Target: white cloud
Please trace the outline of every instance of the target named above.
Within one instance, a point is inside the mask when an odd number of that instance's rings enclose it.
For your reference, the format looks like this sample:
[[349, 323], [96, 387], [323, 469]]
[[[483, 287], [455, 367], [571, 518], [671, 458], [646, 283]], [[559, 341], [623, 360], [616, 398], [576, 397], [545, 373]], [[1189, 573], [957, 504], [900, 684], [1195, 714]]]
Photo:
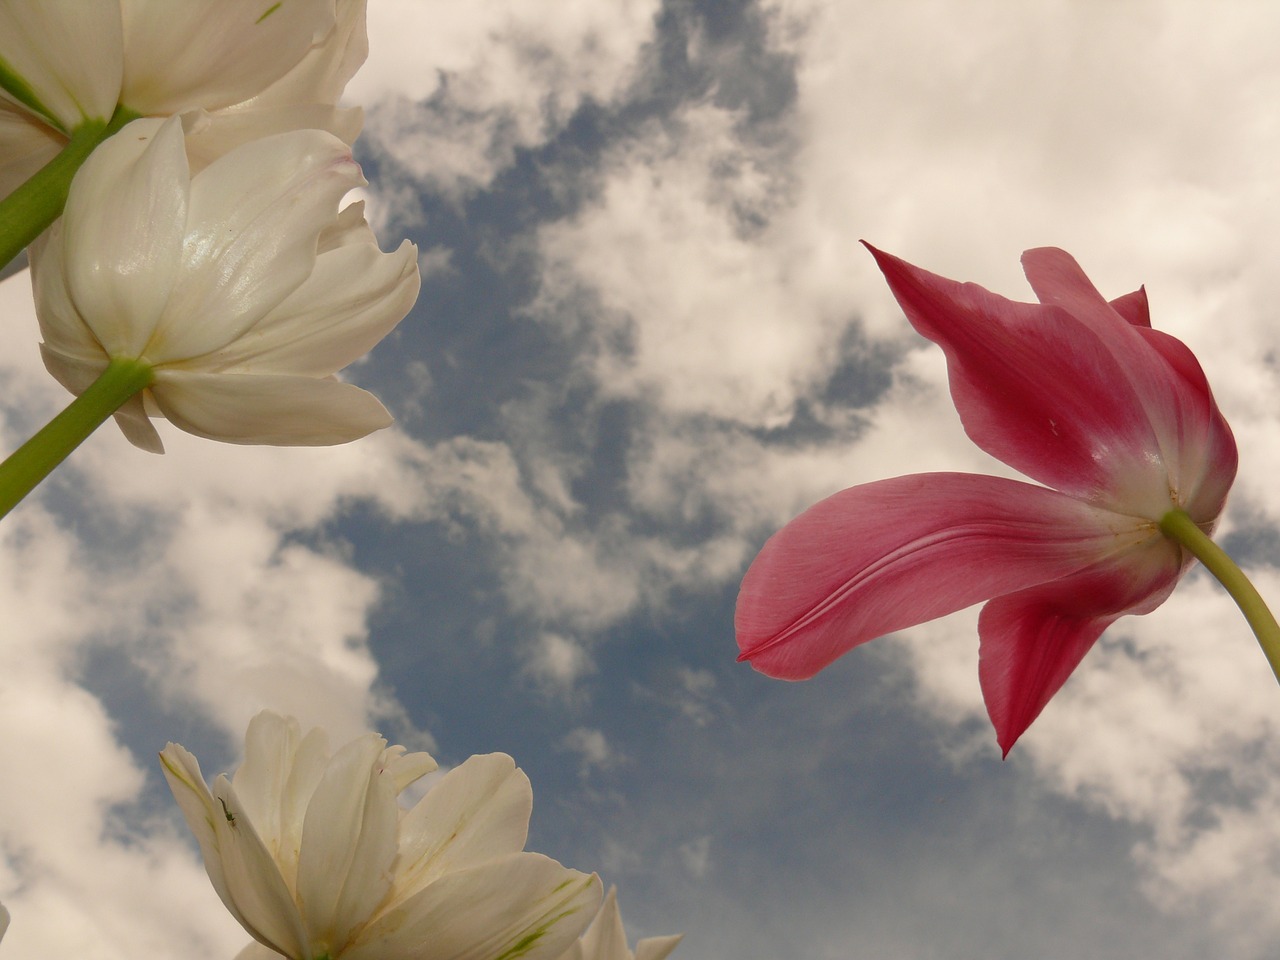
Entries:
[[[561, 129], [584, 99], [608, 102], [622, 90], [634, 74], [642, 48], [652, 37], [656, 0], [625, 0], [603, 4], [587, 0], [557, 3], [553, 15], [544, 5], [508, 0], [380, 0], [369, 9], [371, 60], [347, 88], [350, 100], [377, 105], [367, 114], [368, 135], [378, 140], [409, 171], [441, 191], [454, 194], [485, 186], [512, 161], [515, 148], [536, 146]], [[431, 97], [436, 109], [426, 113], [416, 105]]]
[[551, 632], [544, 632], [526, 648], [524, 671], [546, 694], [570, 700], [577, 694], [579, 681], [595, 669], [589, 654], [580, 642], [560, 634]]

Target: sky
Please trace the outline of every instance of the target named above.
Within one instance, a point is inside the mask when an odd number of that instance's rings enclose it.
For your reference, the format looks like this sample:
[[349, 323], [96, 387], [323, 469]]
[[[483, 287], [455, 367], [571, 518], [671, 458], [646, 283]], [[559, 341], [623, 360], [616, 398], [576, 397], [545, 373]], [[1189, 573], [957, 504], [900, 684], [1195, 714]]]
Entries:
[[[1003, 762], [978, 691], [976, 608], [869, 643], [802, 684], [767, 680], [736, 660], [732, 615], [740, 577], [765, 538], [808, 504], [855, 483], [933, 469], [1012, 474], [968, 442], [949, 401], [942, 353], [912, 332], [859, 239], [941, 274], [1030, 301], [1017, 258], [1030, 246], [1063, 246], [1108, 297], [1146, 285], [1155, 326], [1182, 338], [1199, 357], [1240, 446], [1240, 472], [1218, 535], [1266, 596], [1280, 601], [1280, 323], [1280, 176], [1280, 8], [1262, 3], [878, 0], [369, 0], [370, 59], [347, 92], [367, 113], [356, 155], [371, 183], [363, 195], [384, 250], [408, 236], [420, 247], [423, 294], [396, 332], [344, 375], [384, 399], [397, 425], [352, 445], [322, 449], [239, 448], [196, 439], [159, 423], [167, 454], [146, 455], [105, 426], [0, 526], [0, 726], [14, 733], [0, 742], [0, 897], [14, 917], [1, 949], [7, 958], [230, 958], [248, 940], [215, 896], [155, 761], [166, 740], [184, 743], [210, 773], [235, 768], [247, 719], [266, 707], [327, 727], [336, 742], [373, 728], [452, 767], [472, 753], [509, 752], [532, 779], [535, 801], [529, 847], [614, 883], [630, 937], [682, 933], [681, 960], [1116, 960], [1138, 956], [1251, 960], [1279, 952], [1280, 692], [1246, 626], [1216, 583], [1196, 570], [1157, 612], [1116, 623]], [[41, 367], [27, 273], [0, 281], [0, 448], [15, 448], [69, 399]]]

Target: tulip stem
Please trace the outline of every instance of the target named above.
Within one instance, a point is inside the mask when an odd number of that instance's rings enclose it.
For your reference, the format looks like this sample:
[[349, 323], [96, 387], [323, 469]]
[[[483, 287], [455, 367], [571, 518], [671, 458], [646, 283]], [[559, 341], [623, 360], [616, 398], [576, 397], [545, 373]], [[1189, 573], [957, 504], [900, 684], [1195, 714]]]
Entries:
[[0, 202], [0, 267], [6, 265], [61, 215], [74, 174], [98, 145], [139, 115], [126, 107], [118, 107], [110, 121], [87, 120], [72, 132], [68, 143], [54, 158]]
[[127, 401], [153, 381], [154, 371], [150, 365], [139, 359], [112, 359], [100, 376], [64, 410], [0, 464], [0, 519], [18, 503], [101, 424]]
[[1255, 635], [1276, 677], [1280, 682], [1280, 626], [1256, 589], [1236, 563], [1182, 510], [1174, 510], [1164, 516], [1159, 523], [1160, 532], [1184, 547], [1193, 555], [1214, 575], [1235, 601]]

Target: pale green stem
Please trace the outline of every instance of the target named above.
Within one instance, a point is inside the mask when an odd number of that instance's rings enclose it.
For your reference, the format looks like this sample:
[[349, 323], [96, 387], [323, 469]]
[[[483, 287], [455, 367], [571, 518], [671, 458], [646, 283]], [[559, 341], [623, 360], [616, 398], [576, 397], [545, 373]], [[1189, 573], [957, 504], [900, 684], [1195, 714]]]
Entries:
[[131, 359], [112, 359], [98, 379], [49, 423], [0, 464], [0, 519], [4, 516], [100, 425], [134, 395], [151, 384], [154, 378], [153, 368], [143, 361]]
[[1280, 626], [1255, 588], [1232, 559], [1182, 510], [1174, 510], [1164, 516], [1159, 523], [1160, 532], [1184, 547], [1202, 563], [1220, 582], [1237, 604], [1254, 633], [1276, 677], [1280, 681]]
[[124, 107], [119, 107], [109, 122], [98, 120], [87, 121], [73, 131], [69, 141], [59, 154], [0, 202], [0, 268], [8, 263], [61, 215], [73, 177], [83, 162], [101, 142], [140, 115]]

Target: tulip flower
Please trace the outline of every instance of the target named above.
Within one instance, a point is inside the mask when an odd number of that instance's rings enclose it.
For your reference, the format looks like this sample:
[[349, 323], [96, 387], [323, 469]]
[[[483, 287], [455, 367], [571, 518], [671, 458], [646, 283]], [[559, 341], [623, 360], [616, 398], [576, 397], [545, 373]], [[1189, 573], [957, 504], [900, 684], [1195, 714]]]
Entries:
[[357, 205], [338, 213], [338, 202], [348, 190], [365, 182], [345, 143], [318, 130], [286, 133], [244, 144], [190, 176], [180, 121], [138, 120], [98, 149], [76, 177], [63, 218], [32, 247], [32, 271], [45, 365], [72, 393], [80, 394], [115, 361], [131, 360], [151, 371], [145, 390], [133, 395], [115, 416], [134, 444], [158, 452], [163, 448], [147, 415], [163, 416], [188, 433], [234, 443], [329, 444], [353, 440], [392, 422], [373, 396], [331, 375], [365, 353], [403, 318], [415, 299], [419, 283], [414, 245], [406, 241], [392, 254], [381, 253]]
[[240, 953], [242, 958], [279, 955], [297, 960], [424, 960], [451, 958], [546, 960], [559, 956], [583, 930], [600, 900], [600, 880], [523, 849], [533, 800], [528, 779], [505, 754], [474, 756], [448, 773], [409, 810], [401, 811], [396, 796], [436, 765], [426, 753], [409, 753], [374, 734], [363, 735], [330, 755], [324, 732], [316, 728], [303, 736], [298, 721], [265, 711], [249, 722], [243, 763], [230, 780], [223, 774], [207, 785], [194, 755], [170, 742], [159, 755], [166, 778], [200, 847], [209, 877], [223, 902], [259, 945]]
[[342, 91], [366, 55], [365, 0], [271, 0], [40, 0], [0, 0], [0, 198], [8, 198], [0, 209], [0, 265], [6, 262], [58, 216], [72, 173], [98, 143], [133, 118], [184, 114], [193, 142], [193, 154], [202, 165], [248, 139], [293, 129], [324, 128], [351, 144], [362, 124], [359, 109], [336, 107]]
[[742, 658], [767, 675], [790, 679], [808, 678], [854, 646], [987, 600], [979, 619], [979, 678], [986, 706], [1005, 754], [1055, 694], [1108, 625], [1123, 615], [1147, 613], [1164, 601], [1195, 557], [1215, 549], [1209, 539], [1237, 470], [1236, 446], [1197, 360], [1181, 341], [1151, 328], [1143, 289], [1108, 303], [1066, 252], [1047, 248], [1026, 251], [1021, 262], [1040, 304], [1014, 303], [975, 285], [950, 281], [869, 247], [912, 326], [946, 354], [951, 393], [967, 434], [979, 447], [1038, 482], [951, 473], [912, 475], [854, 486], [811, 507], [767, 541], [743, 580], [735, 618]]
[[634, 954], [628, 949], [626, 937], [617, 903], [616, 888], [611, 887], [595, 917], [581, 937], [558, 960], [664, 960], [671, 954], [682, 939], [682, 935], [655, 937], [638, 940]]

